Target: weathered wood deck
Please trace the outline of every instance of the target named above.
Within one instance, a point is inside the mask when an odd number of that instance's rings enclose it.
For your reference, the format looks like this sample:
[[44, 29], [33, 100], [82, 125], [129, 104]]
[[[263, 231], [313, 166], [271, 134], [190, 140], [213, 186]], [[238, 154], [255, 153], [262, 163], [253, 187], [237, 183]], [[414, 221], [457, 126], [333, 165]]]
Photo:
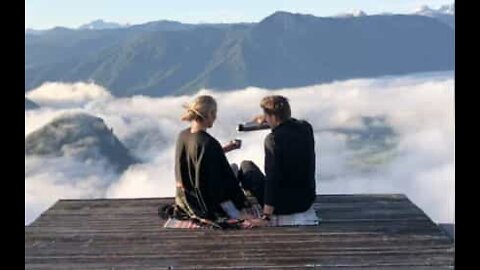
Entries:
[[315, 206], [322, 219], [321, 225], [305, 227], [284, 227], [229, 231], [165, 229], [161, 227], [164, 221], [157, 216], [157, 208], [162, 204], [172, 202], [172, 198], [132, 199], [60, 200], [30, 225], [25, 227], [25, 269], [327, 269], [376, 270], [423, 269], [436, 270], [453, 269], [454, 247], [452, 240], [417, 207], [402, 195], [322, 195], [317, 197]]

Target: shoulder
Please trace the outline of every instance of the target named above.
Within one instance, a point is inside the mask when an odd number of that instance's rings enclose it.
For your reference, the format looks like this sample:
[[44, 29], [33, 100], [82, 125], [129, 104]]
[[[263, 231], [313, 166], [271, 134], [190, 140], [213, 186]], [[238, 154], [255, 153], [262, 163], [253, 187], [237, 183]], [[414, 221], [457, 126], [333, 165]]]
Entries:
[[311, 125], [307, 120], [301, 119], [292, 118], [292, 120], [291, 121], [297, 125], [307, 126], [311, 126]]
[[216, 140], [209, 134], [207, 132], [199, 131], [201, 132], [192, 133], [190, 132], [190, 128], [188, 128], [181, 131], [178, 136], [178, 140], [187, 144], [194, 144], [200, 146], [207, 146], [213, 144], [215, 144]]
[[216, 139], [208, 133], [203, 131], [194, 134], [195, 136], [196, 141], [199, 146], [209, 149], [220, 149], [222, 148], [220, 144], [217, 139]]
[[308, 129], [311, 131], [313, 131], [313, 127], [312, 126], [309, 122], [305, 120], [301, 120], [302, 125], [303, 125]]
[[184, 143], [187, 141], [187, 135], [188, 137], [187, 131], [188, 133], [189, 129], [186, 129], [182, 130], [178, 133], [177, 138], [177, 144]]
[[189, 128], [185, 128], [187, 129], [184, 129], [179, 132], [177, 137], [179, 138], [183, 138], [187, 136], [189, 131]]
[[293, 123], [297, 126], [307, 130], [311, 132], [313, 132], [313, 128], [311, 124], [307, 121], [302, 119], [298, 120], [297, 119], [293, 119]]

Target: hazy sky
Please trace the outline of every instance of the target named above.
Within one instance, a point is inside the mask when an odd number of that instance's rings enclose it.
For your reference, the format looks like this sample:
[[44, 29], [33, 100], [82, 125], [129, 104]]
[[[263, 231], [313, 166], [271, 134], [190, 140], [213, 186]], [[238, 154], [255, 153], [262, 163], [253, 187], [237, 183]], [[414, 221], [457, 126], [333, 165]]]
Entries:
[[151, 21], [165, 19], [191, 23], [206, 22], [256, 22], [278, 10], [311, 14], [318, 16], [329, 16], [354, 10], [362, 10], [369, 14], [373, 14], [385, 12], [402, 13], [410, 13], [417, 8], [423, 5], [427, 5], [434, 8], [454, 2], [450, 0], [316, 0], [242, 0], [236, 1], [214, 0], [134, 0], [44, 0], [25, 0], [25, 28], [44, 29], [56, 26], [77, 27], [85, 23], [98, 19], [115, 22], [136, 24]]

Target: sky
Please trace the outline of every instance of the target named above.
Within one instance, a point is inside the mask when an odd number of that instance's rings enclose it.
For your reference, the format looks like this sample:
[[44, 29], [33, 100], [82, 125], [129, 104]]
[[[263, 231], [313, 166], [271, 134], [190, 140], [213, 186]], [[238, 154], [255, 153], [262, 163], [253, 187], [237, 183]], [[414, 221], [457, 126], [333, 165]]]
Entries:
[[67, 0], [25, 0], [25, 28], [44, 29], [61, 26], [74, 28], [97, 19], [125, 24], [136, 24], [159, 20], [173, 20], [188, 23], [206, 23], [257, 22], [276, 11], [287, 11], [297, 13], [311, 14], [317, 16], [330, 16], [355, 10], [362, 10], [368, 14], [376, 14], [386, 12], [405, 14], [413, 12], [417, 8], [424, 5], [435, 8], [454, 2], [450, 0], [335, 0], [326, 1], [314, 0], [246, 0], [239, 1], [211, 0], [134, 0]]
[[[217, 93], [209, 90], [202, 90], [201, 94], [212, 94], [218, 103], [218, 117], [213, 128], [208, 131], [223, 144], [235, 138], [242, 139], [242, 148], [226, 155], [230, 162], [239, 163], [246, 159], [254, 161], [263, 170], [263, 140], [269, 131], [238, 133], [235, 126], [261, 112], [258, 104], [261, 98], [269, 94], [280, 94], [289, 98], [293, 117], [307, 120], [313, 125], [315, 137], [317, 194], [382, 193], [404, 193], [436, 222], [454, 223], [455, 178], [454, 161], [454, 72], [436, 73], [342, 81], [305, 87], [270, 91], [254, 87], [228, 92]], [[64, 113], [83, 112], [102, 118], [131, 152], [142, 161], [119, 174], [114, 173], [103, 162], [82, 162], [73, 156], [53, 157], [25, 156], [25, 225], [29, 223], [59, 199], [163, 197], [174, 196], [174, 149], [176, 137], [189, 123], [178, 120], [183, 112], [182, 105], [191, 101], [196, 95], [158, 98], [142, 96], [119, 98], [112, 96], [107, 89], [93, 83], [78, 82], [74, 83], [49, 82], [27, 93], [27, 97], [42, 107], [25, 112], [25, 137]], [[362, 117], [373, 117], [377, 127], [389, 126], [393, 131], [381, 140], [362, 140], [344, 133], [331, 131], [339, 128], [361, 130], [373, 135], [373, 129], [362, 121]]]

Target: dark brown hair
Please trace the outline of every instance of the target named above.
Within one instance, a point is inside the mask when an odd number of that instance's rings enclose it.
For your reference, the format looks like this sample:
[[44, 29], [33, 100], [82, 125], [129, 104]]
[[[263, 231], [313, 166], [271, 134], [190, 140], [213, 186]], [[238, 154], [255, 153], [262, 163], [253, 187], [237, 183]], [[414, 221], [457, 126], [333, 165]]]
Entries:
[[280, 121], [284, 121], [289, 119], [291, 116], [291, 111], [289, 103], [287, 98], [283, 96], [277, 95], [271, 95], [273, 96], [268, 96], [263, 98], [260, 104], [261, 108], [263, 109], [265, 113], [271, 115], [275, 115]]

